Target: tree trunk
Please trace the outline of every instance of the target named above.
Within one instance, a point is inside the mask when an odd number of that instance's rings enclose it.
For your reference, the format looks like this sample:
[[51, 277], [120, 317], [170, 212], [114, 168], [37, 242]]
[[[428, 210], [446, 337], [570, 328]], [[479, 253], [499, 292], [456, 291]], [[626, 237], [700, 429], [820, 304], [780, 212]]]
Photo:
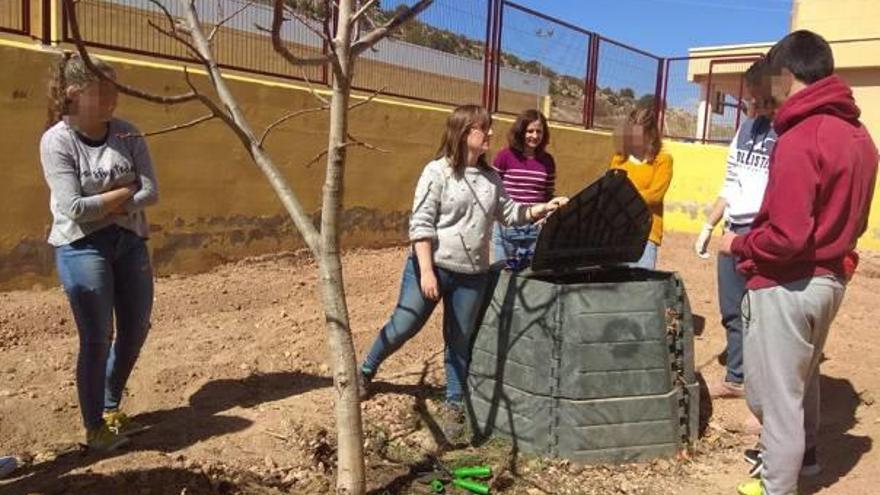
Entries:
[[323, 192], [321, 223], [322, 252], [319, 260], [322, 292], [329, 343], [334, 362], [332, 366], [335, 392], [335, 406], [338, 448], [337, 455], [338, 467], [336, 495], [363, 495], [366, 490], [361, 412], [357, 389], [357, 364], [347, 309], [339, 244], [339, 217], [341, 212], [348, 126], [348, 112], [353, 61], [351, 54], [351, 29], [349, 21], [352, 15], [352, 0], [341, 0], [338, 6], [338, 28], [334, 45], [338, 64], [334, 64], [331, 103], [326, 174]]

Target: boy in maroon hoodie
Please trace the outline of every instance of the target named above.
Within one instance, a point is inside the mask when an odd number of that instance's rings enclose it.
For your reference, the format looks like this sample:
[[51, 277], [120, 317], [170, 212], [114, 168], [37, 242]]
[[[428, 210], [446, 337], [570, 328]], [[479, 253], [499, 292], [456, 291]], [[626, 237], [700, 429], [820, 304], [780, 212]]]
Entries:
[[779, 138], [770, 160], [769, 180], [761, 208], [748, 235], [727, 234], [723, 237], [721, 251], [741, 258], [738, 268], [748, 277], [748, 292], [743, 301], [745, 386], [749, 407], [762, 422], [762, 479], [739, 485], [738, 492], [744, 495], [795, 495], [802, 464], [814, 465], [819, 419], [819, 362], [829, 329], [844, 296], [847, 260], [866, 228], [877, 173], [878, 151], [867, 131], [858, 119], [860, 112], [846, 83], [833, 73], [834, 63], [830, 46], [820, 35], [807, 31], [797, 31], [786, 36], [771, 49], [766, 58], [773, 74], [771, 88], [780, 105], [773, 124]]

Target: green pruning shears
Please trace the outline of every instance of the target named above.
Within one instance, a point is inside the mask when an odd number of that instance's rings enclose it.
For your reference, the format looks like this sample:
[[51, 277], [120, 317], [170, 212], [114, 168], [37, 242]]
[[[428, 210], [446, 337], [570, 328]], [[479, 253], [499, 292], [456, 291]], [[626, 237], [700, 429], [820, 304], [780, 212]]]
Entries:
[[429, 485], [431, 489], [434, 493], [444, 493], [446, 483], [450, 483], [454, 486], [472, 493], [480, 495], [489, 495], [489, 486], [473, 480], [472, 478], [483, 479], [491, 477], [491, 466], [475, 466], [461, 467], [451, 471], [436, 459], [431, 458], [436, 468], [435, 470], [420, 477], [419, 482]]

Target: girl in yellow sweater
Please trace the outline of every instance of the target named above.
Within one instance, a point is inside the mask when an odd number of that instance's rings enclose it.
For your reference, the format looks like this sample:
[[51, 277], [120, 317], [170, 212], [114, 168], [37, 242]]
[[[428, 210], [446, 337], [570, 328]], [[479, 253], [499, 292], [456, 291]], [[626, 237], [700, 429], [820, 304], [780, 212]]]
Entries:
[[653, 270], [656, 265], [658, 249], [662, 241], [663, 229], [663, 200], [672, 178], [672, 157], [663, 150], [655, 108], [651, 106], [633, 110], [622, 125], [615, 133], [616, 151], [609, 168], [625, 170], [629, 178], [643, 198], [652, 214], [652, 225], [649, 238], [642, 256], [635, 266]]

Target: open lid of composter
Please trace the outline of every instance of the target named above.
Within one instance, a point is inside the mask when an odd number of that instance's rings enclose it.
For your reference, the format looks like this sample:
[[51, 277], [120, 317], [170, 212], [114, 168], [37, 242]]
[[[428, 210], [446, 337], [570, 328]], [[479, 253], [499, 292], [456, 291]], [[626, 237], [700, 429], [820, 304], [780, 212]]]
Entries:
[[531, 267], [533, 271], [563, 271], [594, 266], [600, 266], [637, 261], [641, 257], [650, 232], [652, 221], [651, 214], [637, 190], [622, 170], [609, 170], [606, 174], [572, 197], [567, 205], [556, 212], [547, 219], [539, 234]]

